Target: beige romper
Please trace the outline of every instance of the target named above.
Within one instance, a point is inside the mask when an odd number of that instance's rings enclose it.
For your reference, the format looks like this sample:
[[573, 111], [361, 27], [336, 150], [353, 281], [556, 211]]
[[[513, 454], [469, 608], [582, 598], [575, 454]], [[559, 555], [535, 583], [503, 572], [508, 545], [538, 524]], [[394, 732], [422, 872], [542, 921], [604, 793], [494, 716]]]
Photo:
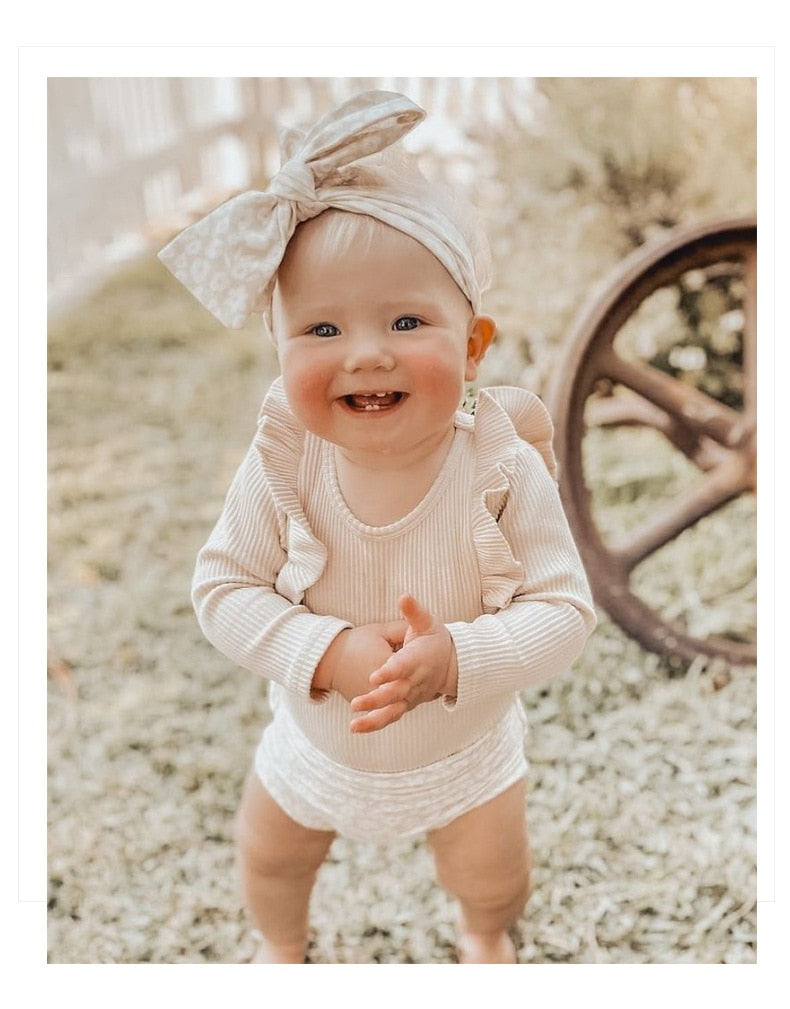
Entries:
[[[562, 672], [577, 658], [595, 621], [588, 585], [556, 491], [549, 416], [537, 396], [505, 386], [481, 391], [474, 416], [457, 412], [454, 441], [442, 470], [425, 498], [408, 515], [384, 527], [365, 526], [349, 510], [338, 487], [332, 446], [305, 431], [291, 414], [279, 379], [266, 396], [253, 442], [232, 484], [220, 519], [198, 558], [193, 587], [195, 607], [206, 637], [235, 662], [269, 679], [273, 719], [264, 731], [254, 765], [263, 784], [285, 811], [303, 825], [362, 840], [383, 841], [436, 829], [501, 792], [525, 774], [524, 739], [525, 721], [518, 692]], [[458, 696], [421, 704], [384, 730], [368, 734], [351, 734], [349, 704], [337, 692], [320, 701], [309, 696], [316, 664], [336, 634], [347, 626], [399, 619], [397, 597], [408, 591], [450, 629], [458, 659]]]

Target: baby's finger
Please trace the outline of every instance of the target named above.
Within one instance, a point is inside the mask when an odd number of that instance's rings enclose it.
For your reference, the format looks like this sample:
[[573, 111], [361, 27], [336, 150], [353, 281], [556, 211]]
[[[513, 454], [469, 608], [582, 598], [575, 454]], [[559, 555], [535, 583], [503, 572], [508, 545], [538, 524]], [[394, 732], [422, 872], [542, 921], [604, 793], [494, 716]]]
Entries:
[[350, 703], [353, 711], [368, 711], [385, 707], [390, 704], [403, 701], [408, 691], [408, 685], [399, 680], [379, 686], [365, 694], [357, 695]]
[[368, 714], [361, 715], [353, 719], [350, 724], [350, 732], [355, 733], [368, 733], [379, 730], [399, 720], [408, 709], [405, 704], [402, 702], [397, 704], [392, 704]]
[[399, 598], [399, 607], [413, 634], [423, 634], [429, 632], [433, 627], [435, 622], [432, 614], [424, 608], [420, 604], [413, 596], [406, 594]]
[[393, 648], [398, 648], [402, 647], [408, 626], [405, 620], [398, 620], [385, 623], [381, 626], [382, 634], [384, 637]]
[[404, 650], [399, 650], [381, 666], [370, 674], [369, 681], [372, 687], [380, 686], [386, 683], [390, 683], [407, 678], [413, 671], [413, 663], [408, 653]]

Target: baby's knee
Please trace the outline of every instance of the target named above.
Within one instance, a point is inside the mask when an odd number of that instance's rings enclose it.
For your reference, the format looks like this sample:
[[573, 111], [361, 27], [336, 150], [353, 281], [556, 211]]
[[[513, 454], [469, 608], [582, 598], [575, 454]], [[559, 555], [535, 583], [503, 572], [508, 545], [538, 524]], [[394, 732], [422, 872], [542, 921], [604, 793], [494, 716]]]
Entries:
[[532, 891], [530, 850], [526, 849], [519, 856], [499, 863], [477, 864], [461, 864], [453, 859], [436, 859], [438, 881], [451, 893], [466, 904], [471, 904], [483, 911], [494, 911], [505, 908], [524, 907]]
[[519, 911], [526, 905], [531, 891], [531, 877], [528, 865], [513, 866], [510, 871], [490, 877], [483, 877], [469, 881], [464, 893], [460, 895], [464, 902], [482, 911], [491, 913], [508, 910]]

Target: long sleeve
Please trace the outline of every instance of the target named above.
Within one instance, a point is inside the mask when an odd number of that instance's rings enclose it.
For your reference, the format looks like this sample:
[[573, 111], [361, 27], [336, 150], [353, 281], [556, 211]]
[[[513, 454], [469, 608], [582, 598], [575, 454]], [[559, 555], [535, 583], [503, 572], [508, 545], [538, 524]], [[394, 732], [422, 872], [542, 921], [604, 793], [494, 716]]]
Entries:
[[460, 711], [483, 699], [532, 687], [566, 670], [580, 654], [596, 620], [589, 588], [554, 481], [535, 448], [523, 445], [509, 474], [509, 491], [497, 525], [513, 556], [522, 569], [521, 584], [509, 604], [495, 613], [485, 614], [468, 623], [458, 622], [447, 624], [456, 646], [458, 665], [458, 687], [455, 708]]
[[[288, 542], [290, 517], [278, 510], [263, 465], [260, 437], [256, 437], [234, 478], [219, 519], [205, 546], [199, 552], [192, 587], [192, 598], [200, 626], [211, 644], [239, 665], [307, 697], [316, 665], [335, 636], [351, 624], [333, 617], [313, 614], [293, 595], [286, 597], [283, 574], [290, 560], [283, 544]], [[319, 544], [306, 544], [307, 549], [320, 550]]]

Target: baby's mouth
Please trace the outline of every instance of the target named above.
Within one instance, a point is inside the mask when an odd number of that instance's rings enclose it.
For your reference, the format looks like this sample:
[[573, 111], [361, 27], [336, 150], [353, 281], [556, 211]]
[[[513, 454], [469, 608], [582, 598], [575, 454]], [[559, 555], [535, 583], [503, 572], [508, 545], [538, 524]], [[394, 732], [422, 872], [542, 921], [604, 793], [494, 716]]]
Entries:
[[403, 399], [404, 393], [396, 391], [397, 392], [378, 392], [354, 394], [347, 395], [343, 397], [345, 403], [352, 409], [360, 411], [380, 411], [397, 405]]

